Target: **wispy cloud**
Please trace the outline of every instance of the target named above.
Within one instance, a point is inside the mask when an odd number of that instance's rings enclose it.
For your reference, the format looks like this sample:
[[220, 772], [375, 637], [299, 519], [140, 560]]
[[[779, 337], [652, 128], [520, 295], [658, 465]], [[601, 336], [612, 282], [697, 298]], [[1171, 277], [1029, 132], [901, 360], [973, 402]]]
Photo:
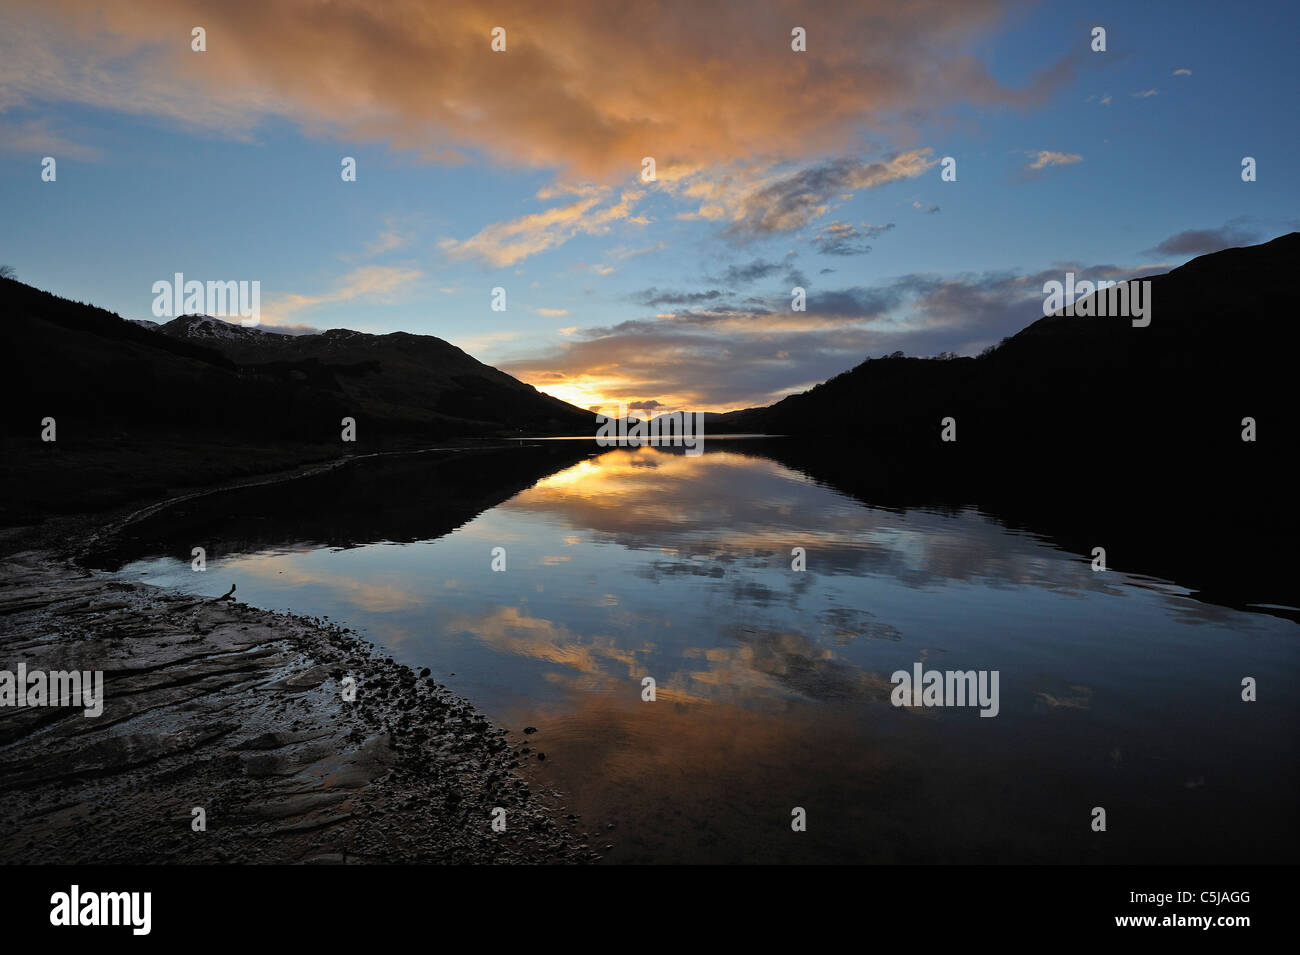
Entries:
[[931, 148], [922, 148], [869, 161], [847, 158], [823, 161], [804, 168], [757, 172], [751, 169], [732, 169], [720, 174], [697, 174], [684, 177], [676, 191], [682, 196], [700, 201], [698, 208], [686, 217], [717, 221], [724, 226], [721, 234], [734, 240], [743, 241], [798, 230], [829, 211], [833, 202], [848, 199], [857, 190], [874, 188], [917, 177], [936, 165]]
[[727, 293], [721, 289], [716, 289], [694, 292], [663, 290], [656, 288], [650, 288], [636, 294], [635, 300], [649, 307], [657, 307], [665, 305], [697, 305], [719, 300], [725, 297]]
[[711, 280], [731, 287], [744, 286], [763, 279], [783, 269], [787, 266], [780, 262], [774, 262], [756, 259], [748, 263], [730, 265], [723, 273]]
[[1082, 155], [1044, 150], [1040, 150], [1027, 153], [1033, 160], [1024, 168], [1031, 171], [1038, 171], [1053, 166], [1072, 164], [1082, 162]]
[[446, 239], [440, 243], [441, 250], [451, 258], [476, 258], [489, 265], [500, 267], [513, 265], [531, 256], [564, 243], [578, 234], [598, 234], [606, 232], [614, 222], [634, 220], [631, 211], [644, 192], [634, 189], [623, 190], [617, 201], [609, 205], [602, 205], [611, 191], [603, 189], [571, 203], [487, 226], [475, 235], [464, 240]]
[[[195, 23], [216, 21], [196, 5], [152, 3], [152, 10], [86, 2], [50, 3], [14, 1], [0, 8], [0, 106], [7, 108], [54, 102], [69, 102], [136, 115], [158, 117], [188, 130], [207, 130], [247, 142], [261, 118], [293, 110], [293, 103], [266, 84], [224, 80], [220, 66], [241, 56], [233, 49], [223, 56], [191, 54], [188, 42], [176, 43], [176, 37], [188, 38]], [[233, 3], [226, 15], [237, 12]]]
[[812, 244], [815, 250], [825, 255], [849, 256], [869, 253], [872, 249], [867, 240], [895, 227], [894, 223], [876, 226], [865, 224], [860, 229], [848, 223], [833, 220], [813, 237]]
[[1193, 256], [1251, 244], [1259, 239], [1261, 234], [1258, 230], [1244, 226], [1238, 219], [1217, 228], [1188, 230], [1169, 236], [1147, 252], [1170, 256]]
[[313, 295], [285, 293], [270, 298], [262, 310], [268, 324], [293, 325], [288, 320], [292, 315], [305, 309], [357, 300], [375, 301], [390, 303], [398, 300], [399, 293], [421, 278], [422, 273], [415, 269], [370, 265], [353, 270], [328, 291]]
[[52, 156], [57, 159], [68, 159], [94, 162], [103, 159], [103, 153], [99, 148], [74, 142], [51, 128], [48, 119], [39, 118], [20, 122], [0, 122], [0, 151], [16, 155]]
[[396, 228], [390, 225], [374, 239], [365, 244], [365, 254], [369, 257], [375, 257], [403, 247], [408, 243], [408, 237]]
[[481, 355], [489, 352], [494, 346], [513, 341], [520, 337], [520, 333], [512, 331], [499, 331], [465, 338], [457, 338], [453, 344], [470, 354]]

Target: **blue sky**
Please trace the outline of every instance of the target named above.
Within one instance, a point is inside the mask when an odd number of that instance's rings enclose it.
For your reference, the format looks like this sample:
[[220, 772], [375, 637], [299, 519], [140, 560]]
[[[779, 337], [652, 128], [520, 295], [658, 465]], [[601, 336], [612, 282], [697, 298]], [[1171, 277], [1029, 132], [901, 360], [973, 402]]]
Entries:
[[[173, 277], [261, 281], [264, 324], [435, 334], [551, 393], [584, 406], [727, 409], [767, 403], [882, 353], [975, 353], [1036, 318], [1044, 275], [1118, 277], [1171, 268], [1202, 252], [1264, 240], [1300, 228], [1295, 115], [1297, 5], [1289, 3], [830, 4], [814, 19], [792, 4], [736, 4], [702, 16], [688, 3], [650, 3], [640, 25], [566, 3], [564, 15], [540, 19], [523, 4], [441, 6], [436, 20], [399, 4], [383, 15], [343, 2], [332, 19], [304, 15], [300, 4], [130, 4], [135, 14], [73, 1], [8, 5], [0, 14], [0, 259], [28, 283], [135, 318], [152, 318], [153, 282]], [[507, 28], [507, 51], [492, 52], [488, 31], [498, 21]], [[807, 52], [790, 50], [790, 26], [807, 27]], [[807, 288], [807, 313], [789, 311], [793, 286]], [[656, 156], [657, 181], [641, 182], [641, 155]], [[191, 51], [191, 25], [205, 24], [207, 51]], [[341, 157], [357, 158], [357, 182], [341, 181]], [[942, 157], [957, 159], [957, 182], [940, 180]], [[1242, 157], [1258, 160], [1257, 182], [1241, 181]], [[1090, 50], [1092, 27], [1106, 28], [1107, 52]], [[57, 181], [41, 181], [42, 157], [56, 157]], [[489, 308], [495, 287], [506, 289], [506, 312]]]

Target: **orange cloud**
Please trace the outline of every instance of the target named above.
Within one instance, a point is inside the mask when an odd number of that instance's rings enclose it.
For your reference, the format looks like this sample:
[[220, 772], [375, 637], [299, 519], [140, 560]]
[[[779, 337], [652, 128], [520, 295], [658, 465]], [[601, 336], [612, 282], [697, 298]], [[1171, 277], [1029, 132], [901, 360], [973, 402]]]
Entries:
[[[691, 0], [649, 0], [619, 9], [617, 17], [599, 0], [540, 5], [521, 0], [494, 3], [344, 0], [324, 4], [302, 0], [136, 0], [128, 5], [79, 0], [16, 0], [4, 16], [0, 80], [7, 105], [32, 99], [76, 101], [248, 136], [267, 115], [289, 116], [314, 133], [332, 133], [348, 141], [383, 141], [434, 159], [464, 160], [463, 148], [481, 152], [499, 162], [557, 169], [567, 181], [619, 182], [639, 173], [643, 156], [656, 157], [660, 179], [740, 161], [791, 161], [855, 151], [864, 127], [879, 133], [901, 116], [945, 109], [958, 103], [1023, 105], [1049, 93], [1070, 71], [1066, 60], [1019, 90], [1002, 86], [969, 51], [997, 25], [1009, 3], [1001, 1], [845, 0], [809, 8], [793, 2], [700, 4]], [[207, 51], [191, 52], [189, 31], [197, 25], [206, 29]], [[489, 33], [497, 25], [507, 29], [507, 51], [493, 53]], [[791, 51], [791, 28], [806, 28], [808, 52]]]
[[622, 193], [617, 203], [598, 209], [604, 192], [583, 198], [576, 202], [488, 226], [475, 235], [463, 241], [449, 239], [441, 241], [440, 248], [453, 258], [474, 257], [494, 266], [501, 267], [512, 265], [527, 257], [560, 244], [577, 234], [600, 234], [616, 221], [630, 219], [631, 208], [642, 195], [641, 191], [628, 189]]

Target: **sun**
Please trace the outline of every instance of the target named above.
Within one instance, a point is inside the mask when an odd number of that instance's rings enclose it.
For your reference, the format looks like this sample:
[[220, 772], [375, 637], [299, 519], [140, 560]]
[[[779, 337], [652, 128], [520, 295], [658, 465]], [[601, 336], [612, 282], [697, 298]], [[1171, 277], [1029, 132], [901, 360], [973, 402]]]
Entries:
[[603, 387], [604, 383], [586, 376], [576, 376], [557, 382], [548, 380], [544, 385], [533, 381], [527, 381], [544, 393], [585, 410], [591, 409], [602, 410], [607, 407], [612, 408], [617, 405], [617, 399], [609, 398]]

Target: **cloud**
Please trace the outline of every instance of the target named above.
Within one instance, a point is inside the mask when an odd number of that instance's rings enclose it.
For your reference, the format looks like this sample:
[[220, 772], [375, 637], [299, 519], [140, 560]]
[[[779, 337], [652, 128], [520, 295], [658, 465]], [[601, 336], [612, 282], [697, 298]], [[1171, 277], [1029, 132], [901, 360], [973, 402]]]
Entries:
[[1194, 256], [1251, 244], [1259, 239], [1260, 233], [1256, 230], [1229, 223], [1219, 228], [1192, 230], [1187, 230], [1168, 237], [1145, 254], [1155, 253], [1168, 256]]
[[1082, 162], [1084, 158], [1080, 155], [1044, 150], [1031, 151], [1026, 154], [1034, 159], [1025, 168], [1031, 171], [1038, 171], [1051, 166], [1072, 164]]
[[568, 309], [537, 308], [535, 313], [548, 317], [557, 317], [569, 315]]
[[395, 227], [388, 226], [380, 235], [366, 244], [364, 248], [366, 257], [374, 257], [400, 248], [407, 244], [408, 238]]
[[730, 265], [717, 281], [733, 287], [751, 284], [781, 270], [785, 266], [778, 262], [769, 262], [759, 259], [744, 265]]
[[815, 249], [822, 254], [843, 256], [865, 254], [871, 252], [871, 246], [866, 244], [866, 238], [878, 235], [895, 227], [894, 223], [878, 226], [864, 224], [861, 230], [847, 223], [834, 221], [825, 227], [813, 238], [812, 243]]
[[[647, 224], [639, 191], [609, 192], [635, 178], [647, 153], [657, 158], [657, 190], [692, 206], [685, 216], [715, 221], [736, 243], [803, 228], [854, 191], [920, 175], [933, 164], [926, 149], [862, 161], [863, 129], [908, 137], [925, 119], [948, 119], [965, 107], [1022, 107], [1044, 102], [1071, 78], [1077, 57], [1065, 56], [1014, 88], [995, 79], [975, 54], [1000, 27], [1017, 0], [971, 0], [962, 4], [836, 0], [799, 12], [800, 23], [818, 38], [816, 54], [794, 55], [788, 47], [790, 11], [779, 5], [659, 0], [612, 19], [601, 0], [572, 0], [559, 9], [542, 9], [529, 0], [496, 0], [489, 15], [473, 0], [448, 0], [432, 15], [425, 0], [338, 0], [308, 5], [296, 0], [134, 0], [129, 7], [100, 0], [12, 0], [0, 14], [0, 107], [68, 102], [162, 119], [184, 128], [252, 141], [262, 125], [288, 119], [309, 135], [349, 144], [378, 144], [430, 161], [485, 159], [502, 166], [552, 169], [557, 179], [536, 196], [553, 207], [489, 225], [474, 236], [444, 238], [443, 253], [506, 268], [581, 235], [602, 234], [616, 223]], [[186, 40], [195, 23], [207, 29], [207, 52], [192, 53]], [[507, 28], [507, 52], [492, 53], [489, 32], [499, 23]], [[399, 234], [382, 235], [367, 251], [375, 255], [397, 248]]]
[[600, 234], [607, 231], [612, 223], [631, 219], [630, 212], [643, 193], [633, 188], [622, 192], [617, 202], [602, 206], [612, 191], [600, 190], [575, 202], [488, 226], [475, 235], [465, 240], [445, 239], [438, 245], [450, 258], [476, 258], [489, 265], [497, 267], [509, 266], [538, 253], [560, 245], [579, 234]]
[[1152, 88], [1141, 91], [1137, 91], [1130, 94], [1131, 97], [1136, 98], [1149, 98], [1158, 95], [1159, 91], [1156, 89]]
[[927, 208], [924, 204], [919, 201], [913, 201], [911, 205], [915, 210], [924, 212], [928, 214], [940, 213], [940, 207], [932, 204]]
[[[652, 244], [637, 248], [629, 248], [625, 246], [619, 246], [608, 251], [609, 256], [623, 260], [637, 257], [667, 248], [667, 242], [662, 239]], [[614, 271], [612, 268], [605, 268], [603, 272], [601, 267], [595, 267], [601, 275]]]
[[973, 355], [1042, 317], [1043, 283], [1072, 271], [1091, 280], [1121, 280], [1156, 269], [1064, 263], [1029, 275], [1012, 270], [949, 275], [909, 274], [876, 284], [809, 293], [806, 312], [791, 312], [789, 295], [717, 301], [608, 326], [582, 329], [560, 344], [502, 363], [502, 369], [568, 401], [580, 397], [627, 404], [651, 393], [667, 409], [726, 410], [767, 404], [854, 367], [867, 357], [897, 351], [922, 357], [946, 352]]
[[505, 342], [513, 341], [520, 337], [520, 333], [515, 331], [500, 331], [478, 335], [468, 338], [459, 338], [453, 343], [468, 353], [475, 354], [482, 354], [495, 346]]
[[314, 326], [304, 323], [300, 323], [292, 325], [277, 325], [260, 323], [258, 327], [261, 331], [291, 336], [298, 336], [319, 334], [322, 330]]
[[726, 296], [724, 291], [716, 289], [699, 292], [661, 290], [657, 288], [649, 288], [638, 293], [634, 296], [635, 300], [646, 306], [677, 305], [694, 305], [716, 300]]
[[26, 155], [51, 156], [58, 160], [68, 159], [94, 162], [102, 160], [103, 154], [100, 149], [73, 142], [50, 128], [48, 119], [40, 118], [19, 122], [0, 122], [0, 151], [11, 154]]
[[[753, 160], [793, 162], [856, 149], [861, 130], [953, 111], [963, 105], [1020, 107], [1044, 101], [1071, 77], [1077, 57], [1062, 58], [1016, 89], [996, 80], [975, 53], [1017, 5], [1011, 0], [972, 0], [959, 4], [841, 0], [798, 11], [799, 21], [816, 40], [816, 52], [802, 55], [789, 51], [790, 9], [783, 5], [669, 0], [637, 5], [612, 18], [603, 0], [540, 6], [528, 0], [496, 0], [488, 11], [472, 0], [447, 0], [432, 13], [425, 0], [351, 0], [306, 4], [289, 0], [135, 0], [128, 5], [92, 0], [10, 0], [0, 32], [0, 85], [7, 103], [71, 102], [164, 119], [183, 126], [250, 138], [267, 117], [288, 117], [311, 133], [350, 142], [381, 143], [433, 160], [462, 161], [475, 152], [502, 164], [555, 169], [568, 181], [619, 182], [639, 171], [643, 155], [655, 155], [660, 170], [677, 162], [696, 169]], [[191, 53], [187, 39], [195, 23], [207, 29], [207, 53]], [[507, 27], [507, 52], [492, 53], [489, 32], [495, 24]]]
[[1181, 68], [1174, 71], [1172, 75], [1175, 76], [1191, 76], [1193, 72], [1189, 69]]
[[749, 181], [730, 182], [717, 188], [700, 208], [698, 216], [728, 222], [722, 235], [742, 241], [796, 230], [810, 223], [828, 210], [833, 199], [860, 189], [869, 189], [919, 176], [935, 165], [930, 148], [922, 148], [868, 162], [845, 158], [825, 161], [798, 170], [783, 172]]
[[399, 292], [420, 278], [423, 274], [418, 270], [398, 267], [370, 265], [358, 268], [349, 273], [329, 291], [315, 295], [284, 293], [270, 299], [262, 310], [268, 324], [287, 326], [286, 318], [303, 309], [356, 300], [370, 300], [390, 303], [396, 300]]
[[[252, 129], [262, 118], [291, 111], [294, 105], [265, 85], [240, 81], [228, 83], [207, 66], [216, 66], [222, 58], [190, 53], [188, 42], [175, 43], [176, 35], [188, 38], [194, 23], [215, 21], [196, 5], [177, 4], [171, 9], [159, 0], [150, 5], [156, 17], [142, 7], [138, 19], [124, 8], [92, 3], [7, 2], [0, 10], [0, 109], [54, 102], [69, 102], [120, 112], [161, 118], [189, 131], [207, 131], [248, 142]], [[226, 52], [229, 60], [240, 55], [234, 47]]]

